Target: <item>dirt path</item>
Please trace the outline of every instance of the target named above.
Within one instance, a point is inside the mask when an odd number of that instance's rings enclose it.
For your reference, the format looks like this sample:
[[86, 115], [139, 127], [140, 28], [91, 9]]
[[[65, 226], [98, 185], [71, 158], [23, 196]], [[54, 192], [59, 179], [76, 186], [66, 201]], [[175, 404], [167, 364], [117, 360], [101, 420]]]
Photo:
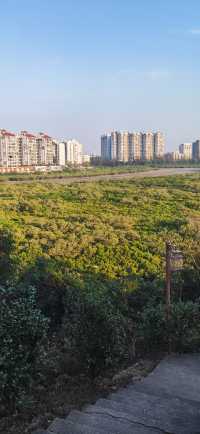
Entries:
[[76, 176], [59, 178], [55, 177], [35, 180], [4, 181], [7, 183], [17, 184], [22, 183], [32, 183], [39, 182], [37, 183], [43, 182], [47, 183], [68, 184], [86, 182], [106, 181], [115, 180], [119, 180], [150, 177], [162, 177], [178, 175], [182, 175], [193, 174], [197, 173], [200, 174], [200, 168], [165, 168], [163, 169], [154, 169], [146, 171], [136, 172], [131, 173], [107, 174], [87, 176]]

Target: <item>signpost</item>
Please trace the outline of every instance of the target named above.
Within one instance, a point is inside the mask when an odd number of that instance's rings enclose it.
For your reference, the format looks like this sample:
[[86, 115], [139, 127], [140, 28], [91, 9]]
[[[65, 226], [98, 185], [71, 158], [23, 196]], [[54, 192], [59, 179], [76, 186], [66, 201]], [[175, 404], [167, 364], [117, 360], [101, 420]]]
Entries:
[[[166, 316], [167, 322], [168, 324], [170, 319], [171, 313], [171, 277], [173, 272], [179, 271], [183, 269], [183, 256], [182, 252], [175, 247], [171, 242], [166, 242]], [[171, 351], [171, 345], [170, 336], [169, 339], [169, 354]]]

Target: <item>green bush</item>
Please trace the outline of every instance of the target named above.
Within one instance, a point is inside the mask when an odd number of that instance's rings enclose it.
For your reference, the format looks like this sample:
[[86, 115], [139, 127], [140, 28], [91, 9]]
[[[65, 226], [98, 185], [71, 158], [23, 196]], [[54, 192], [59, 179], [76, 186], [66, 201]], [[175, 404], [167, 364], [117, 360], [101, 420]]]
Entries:
[[189, 351], [199, 351], [200, 347], [200, 304], [189, 301], [185, 303], [183, 302], [175, 303], [172, 308], [172, 313], [170, 329], [171, 339], [174, 347], [176, 351], [182, 352]]
[[166, 315], [166, 309], [164, 305], [160, 303], [159, 305], [150, 305], [146, 307], [141, 315], [139, 326], [139, 337], [143, 340], [145, 347], [149, 350], [163, 350], [167, 349], [169, 341], [171, 342], [171, 349], [174, 351], [184, 352], [189, 351], [198, 351], [200, 348], [200, 306], [198, 303], [194, 303], [190, 301], [186, 302], [180, 301], [172, 304], [170, 318], [167, 322]]
[[0, 398], [1, 402], [7, 405], [14, 410], [16, 403], [23, 399], [23, 395], [27, 391], [33, 377], [35, 365], [37, 359], [38, 351], [42, 341], [46, 335], [48, 323], [36, 306], [36, 297], [35, 290], [31, 288], [24, 289], [8, 288], [7, 289], [0, 287], [0, 340], [1, 344], [0, 349], [0, 387], [1, 393]]
[[123, 305], [117, 306], [115, 294], [111, 292], [93, 291], [86, 291], [82, 290], [72, 290], [67, 292], [66, 299], [66, 308], [62, 331], [64, 335], [65, 349], [75, 355], [80, 362], [82, 367], [88, 370], [92, 375], [96, 375], [99, 371], [106, 367], [113, 366], [117, 364], [128, 356], [129, 346], [129, 331], [128, 320], [122, 312]]
[[154, 305], [150, 305], [144, 308], [143, 312], [140, 314], [140, 318], [138, 322], [138, 340], [143, 342], [145, 349], [149, 350], [156, 349], [164, 349], [165, 347], [167, 335], [165, 315], [165, 310], [163, 304], [158, 304]]
[[13, 278], [14, 268], [14, 263], [12, 259], [12, 254], [15, 248], [15, 245], [14, 236], [11, 230], [5, 227], [1, 227], [0, 230], [0, 284], [5, 284], [5, 283], [8, 279]]

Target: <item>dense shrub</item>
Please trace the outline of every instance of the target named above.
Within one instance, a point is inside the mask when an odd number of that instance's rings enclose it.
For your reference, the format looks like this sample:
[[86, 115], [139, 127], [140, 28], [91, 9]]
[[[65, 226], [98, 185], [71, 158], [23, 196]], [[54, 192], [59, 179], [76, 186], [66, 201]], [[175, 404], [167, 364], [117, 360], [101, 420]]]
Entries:
[[[141, 313], [147, 306], [152, 305], [158, 305], [163, 299], [163, 288], [164, 284], [163, 279], [155, 279], [152, 281], [145, 279], [135, 279], [129, 282], [129, 287], [127, 291], [125, 288], [127, 300], [129, 313], [133, 320], [133, 321], [137, 321], [140, 317]], [[126, 286], [126, 281], [125, 284]]]
[[145, 308], [142, 312], [140, 316], [140, 320], [138, 322], [138, 340], [144, 342], [145, 349], [149, 350], [156, 349], [165, 349], [166, 340], [167, 334], [165, 316], [165, 310], [162, 304], [156, 305], [150, 305]]
[[14, 264], [11, 257], [14, 249], [15, 247], [14, 235], [12, 231], [8, 228], [4, 227], [0, 229], [0, 284], [5, 284], [5, 282], [9, 279], [13, 277], [14, 268]]
[[22, 278], [22, 281], [26, 283], [26, 285], [33, 286], [37, 289], [37, 301], [38, 305], [45, 316], [49, 318], [50, 322], [51, 330], [55, 331], [61, 325], [64, 312], [63, 297], [64, 293], [64, 289], [68, 282], [68, 276], [64, 275], [65, 271], [60, 261], [46, 259], [39, 257], [31, 267], [27, 269]]
[[[88, 369], [94, 375], [106, 367], [115, 365], [129, 357], [135, 333], [147, 349], [166, 349], [169, 335], [174, 350], [183, 351], [199, 349], [199, 309], [200, 287], [199, 230], [194, 229], [199, 222], [200, 189], [199, 174], [185, 177], [149, 178], [126, 181], [65, 185], [41, 183], [15, 185], [1, 184], [0, 191], [1, 222], [0, 227], [0, 285], [23, 285], [27, 290], [12, 289], [0, 290], [1, 303], [0, 312], [0, 376], [1, 400], [14, 401], [14, 397], [21, 398], [34, 378], [35, 362], [39, 354], [43, 353], [43, 341], [47, 326], [44, 316], [50, 320], [49, 341], [46, 347], [45, 363], [49, 360], [47, 368], [40, 364], [37, 378], [47, 373], [59, 372], [61, 359], [67, 370], [72, 360], [80, 361], [80, 368]], [[185, 265], [183, 273], [174, 273], [172, 279], [173, 306], [170, 323], [166, 324], [163, 296], [165, 261], [165, 239], [169, 239], [185, 252]], [[37, 287], [37, 299], [34, 291], [29, 286]], [[178, 302], [181, 297], [185, 304]]]
[[190, 301], [185, 303], [183, 302], [175, 303], [172, 308], [172, 313], [170, 329], [171, 339], [175, 350], [180, 352], [184, 351], [199, 351], [200, 347], [200, 306], [198, 302], [194, 303]]
[[186, 302], [180, 301], [172, 304], [170, 318], [167, 322], [166, 315], [166, 310], [164, 305], [160, 303], [159, 305], [150, 305], [146, 307], [142, 313], [139, 325], [140, 337], [144, 342], [147, 349], [162, 350], [166, 350], [170, 340], [172, 350], [181, 352], [192, 351], [198, 351], [200, 348], [200, 306], [198, 303], [194, 303], [190, 301]]
[[78, 358], [83, 368], [88, 369], [92, 375], [97, 374], [103, 368], [116, 365], [122, 360], [128, 357], [130, 337], [130, 325], [128, 320], [123, 313], [123, 304], [117, 306], [115, 294], [98, 291], [98, 287], [95, 292], [80, 290], [68, 292], [66, 296], [66, 308], [62, 331], [64, 335], [65, 348]]
[[200, 298], [200, 252], [199, 245], [200, 241], [199, 234], [194, 233], [195, 245], [191, 247], [191, 251], [189, 252], [188, 259], [188, 263], [185, 267], [182, 273], [182, 279], [183, 283], [182, 286], [182, 290], [184, 298], [184, 300], [191, 300], [195, 301]]
[[23, 289], [9, 288], [0, 288], [0, 343], [0, 376], [1, 402], [5, 403], [13, 409], [17, 402], [19, 404], [28, 388], [33, 375], [39, 347], [46, 334], [48, 323], [36, 306], [35, 298], [35, 290], [32, 288]]

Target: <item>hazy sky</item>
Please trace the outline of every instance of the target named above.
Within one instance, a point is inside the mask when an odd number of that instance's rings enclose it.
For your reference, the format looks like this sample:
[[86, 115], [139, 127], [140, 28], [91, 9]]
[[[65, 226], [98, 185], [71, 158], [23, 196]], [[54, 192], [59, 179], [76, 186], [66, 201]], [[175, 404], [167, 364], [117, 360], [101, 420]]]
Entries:
[[28, 129], [32, 131], [46, 131], [56, 137], [74, 137], [85, 143], [87, 151], [100, 151], [99, 138], [101, 134], [112, 129], [133, 130], [163, 130], [166, 135], [168, 150], [177, 147], [179, 143], [200, 137], [200, 0], [194, 0], [52, 0], [7, 0], [1, 2], [0, 17], [0, 53], [1, 57], [0, 74], [1, 95], [0, 114], [0, 127], [15, 130]]

